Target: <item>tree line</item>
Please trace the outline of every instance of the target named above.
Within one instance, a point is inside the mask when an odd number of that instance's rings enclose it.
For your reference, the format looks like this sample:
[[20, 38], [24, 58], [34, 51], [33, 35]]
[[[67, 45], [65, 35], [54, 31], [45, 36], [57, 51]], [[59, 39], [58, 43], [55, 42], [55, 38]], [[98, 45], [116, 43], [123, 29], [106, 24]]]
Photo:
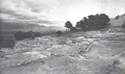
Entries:
[[14, 48], [14, 47], [16, 43], [16, 41], [22, 40], [27, 38], [34, 39], [36, 38], [34, 37], [39, 37], [44, 35], [40, 32], [28, 31], [27, 32], [25, 31], [26, 32], [21, 31], [17, 31], [16, 33], [13, 34], [15, 35], [11, 34], [5, 35], [7, 34], [3, 35], [0, 35], [0, 48]]
[[109, 20], [110, 22], [110, 17], [109, 19], [108, 15], [104, 14], [98, 14], [94, 15], [89, 15], [88, 17], [84, 17], [79, 21], [77, 22], [75, 27], [73, 27], [72, 23], [69, 21], [68, 20], [65, 24], [65, 27], [71, 30], [72, 31], [76, 31], [74, 30], [80, 29], [84, 31], [95, 30], [104, 28], [108, 26], [109, 24], [110, 26]]

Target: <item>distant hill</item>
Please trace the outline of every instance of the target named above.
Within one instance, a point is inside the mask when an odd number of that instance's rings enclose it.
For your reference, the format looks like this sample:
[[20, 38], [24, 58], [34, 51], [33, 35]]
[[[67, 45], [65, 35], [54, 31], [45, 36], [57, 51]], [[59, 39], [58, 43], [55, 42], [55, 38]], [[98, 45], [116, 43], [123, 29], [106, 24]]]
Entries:
[[30, 31], [28, 30], [37, 31], [42, 31], [55, 30], [62, 30], [62, 28], [57, 26], [48, 26], [48, 27], [43, 25], [35, 24], [23, 23], [9, 22], [4, 22], [0, 21], [0, 31], [20, 31], [18, 30], [23, 31]]
[[112, 18], [110, 22], [112, 26], [120, 26], [125, 23], [125, 14], [121, 14], [123, 15], [119, 15], [114, 18]]

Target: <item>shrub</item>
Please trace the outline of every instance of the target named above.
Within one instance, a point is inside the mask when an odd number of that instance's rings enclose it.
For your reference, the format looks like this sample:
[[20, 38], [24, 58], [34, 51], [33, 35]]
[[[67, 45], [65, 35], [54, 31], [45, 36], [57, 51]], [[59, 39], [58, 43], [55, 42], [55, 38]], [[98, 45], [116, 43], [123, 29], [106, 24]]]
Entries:
[[125, 28], [125, 22], [123, 25], [122, 23], [122, 28]]
[[17, 40], [23, 40], [24, 39], [23, 34], [23, 32], [21, 31], [17, 31], [14, 35], [14, 36], [16, 39]]
[[119, 19], [120, 16], [118, 14], [115, 18], [116, 20]]
[[27, 32], [23, 32], [22, 36], [24, 40], [26, 38], [30, 38], [34, 39], [35, 37], [34, 32], [33, 31], [29, 31]]
[[3, 44], [4, 36], [0, 36], [0, 48], [4, 47], [3, 46]]
[[8, 48], [14, 48], [16, 41], [14, 36], [12, 35], [4, 35], [0, 36], [0, 48], [5, 48], [3, 47]]
[[62, 31], [57, 31], [56, 34], [60, 35], [61, 33], [62, 35]]
[[35, 37], [39, 37], [43, 35], [39, 32], [28, 31], [26, 32], [19, 31], [15, 33], [14, 36], [16, 39], [17, 40], [22, 40], [28, 38], [34, 39]]
[[72, 23], [69, 21], [68, 20], [65, 24], [65, 27], [71, 29], [72, 27]]
[[72, 26], [71, 31], [76, 31], [76, 29], [77, 28], [73, 27]]
[[34, 36], [37, 37], [39, 37], [43, 35], [39, 32], [34, 32]]

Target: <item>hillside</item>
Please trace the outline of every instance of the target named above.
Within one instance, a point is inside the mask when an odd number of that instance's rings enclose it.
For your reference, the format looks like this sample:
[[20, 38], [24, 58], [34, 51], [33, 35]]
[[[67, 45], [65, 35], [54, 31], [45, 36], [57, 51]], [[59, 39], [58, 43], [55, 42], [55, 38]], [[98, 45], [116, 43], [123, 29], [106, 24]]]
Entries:
[[120, 26], [125, 23], [125, 15], [121, 15], [121, 17], [120, 15], [118, 19], [114, 18], [112, 18], [110, 22], [112, 26]]
[[[61, 34], [62, 35], [53, 34], [45, 36], [39, 37], [34, 38], [36, 39], [25, 39], [21, 41], [18, 41], [13, 49], [9, 48], [1, 48], [0, 51], [0, 74], [125, 74], [125, 29], [124, 29], [120, 27], [109, 27], [99, 30], [90, 31], [82, 32], [84, 31], [75, 32], [67, 31]], [[111, 25], [119, 25], [124, 22], [123, 18], [125, 17], [121, 17], [118, 19], [111, 20]], [[28, 27], [24, 27], [24, 26], [19, 28], [27, 29], [36, 27], [37, 26], [33, 24], [28, 25]], [[13, 28], [13, 31], [15, 27], [9, 26]], [[40, 25], [36, 25], [39, 27], [40, 27]], [[47, 28], [44, 26], [43, 26], [43, 27]], [[7, 27], [4, 28], [7, 29]]]
[[49, 26], [49, 27], [42, 25], [35, 24], [23, 23], [9, 22], [2, 22], [1, 20], [0, 25], [0, 31], [19, 31], [17, 30], [25, 31], [29, 30], [36, 31], [42, 31], [55, 30], [60, 30], [58, 29], [63, 30], [63, 28], [56, 26]]
[[33, 40], [27, 39], [17, 42], [17, 43], [13, 49], [4, 48], [0, 50], [0, 70], [1, 74], [61, 74], [59, 73], [64, 74], [125, 74], [125, 48], [125, 31], [124, 29], [116, 28], [113, 29], [113, 28], [109, 30], [111, 31], [94, 31], [84, 32], [70, 33], [59, 36], [55, 35], [50, 35], [36, 38]]

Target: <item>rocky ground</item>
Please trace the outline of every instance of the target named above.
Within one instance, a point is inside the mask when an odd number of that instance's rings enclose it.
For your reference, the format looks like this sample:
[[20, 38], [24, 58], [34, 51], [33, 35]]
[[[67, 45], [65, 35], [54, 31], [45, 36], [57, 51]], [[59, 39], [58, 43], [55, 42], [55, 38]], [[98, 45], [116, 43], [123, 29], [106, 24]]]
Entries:
[[40, 37], [37, 38], [33, 40], [27, 39], [17, 42], [17, 43], [13, 49], [6, 48], [0, 49], [0, 74], [125, 74], [125, 30], [123, 29], [110, 29], [107, 31], [96, 31], [82, 32], [70, 33], [59, 36], [55, 35], [51, 35]]

